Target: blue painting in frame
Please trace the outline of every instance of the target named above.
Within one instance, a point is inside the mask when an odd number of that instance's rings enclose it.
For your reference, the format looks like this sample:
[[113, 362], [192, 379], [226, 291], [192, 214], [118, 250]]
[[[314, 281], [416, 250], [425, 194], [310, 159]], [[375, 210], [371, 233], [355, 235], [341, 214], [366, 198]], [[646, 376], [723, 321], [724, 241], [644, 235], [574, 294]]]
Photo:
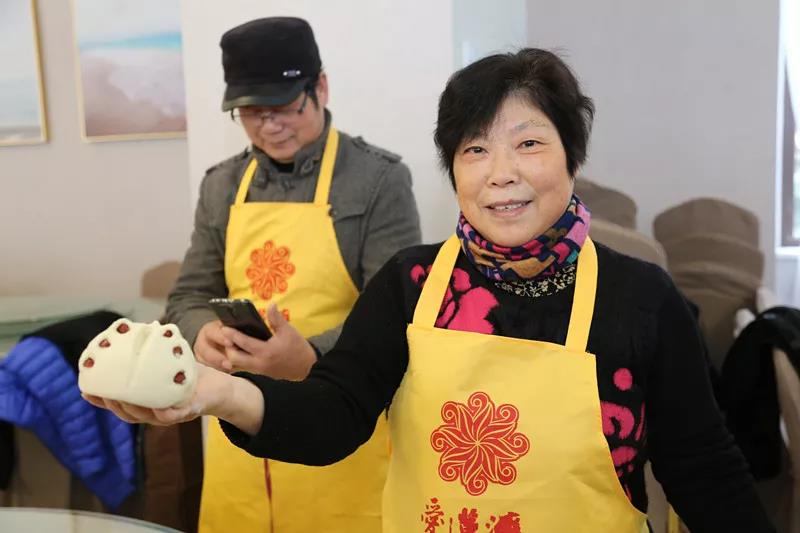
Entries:
[[78, 63], [83, 135], [88, 141], [185, 136], [186, 118], [179, 0], [73, 0], [73, 11]]

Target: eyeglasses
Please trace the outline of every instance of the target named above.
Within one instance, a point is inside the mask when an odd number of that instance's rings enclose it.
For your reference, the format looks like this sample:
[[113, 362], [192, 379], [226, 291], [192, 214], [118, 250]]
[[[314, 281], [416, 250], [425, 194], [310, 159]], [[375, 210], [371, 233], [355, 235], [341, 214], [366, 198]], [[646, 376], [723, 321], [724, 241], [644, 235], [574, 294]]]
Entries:
[[269, 120], [285, 123], [290, 122], [303, 113], [308, 101], [310, 90], [306, 89], [304, 92], [303, 100], [298, 108], [283, 108], [279, 109], [263, 110], [248, 108], [240, 108], [231, 110], [231, 119], [238, 124], [243, 125], [261, 127]]

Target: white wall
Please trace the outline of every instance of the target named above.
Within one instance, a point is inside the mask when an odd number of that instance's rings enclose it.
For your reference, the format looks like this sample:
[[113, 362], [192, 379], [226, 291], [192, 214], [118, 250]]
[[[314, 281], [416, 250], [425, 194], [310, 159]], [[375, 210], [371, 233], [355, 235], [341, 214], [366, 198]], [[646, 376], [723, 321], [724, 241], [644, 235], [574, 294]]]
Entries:
[[678, 0], [663, 2], [632, 0], [610, 0], [602, 2], [528, 0], [528, 32], [530, 45], [548, 48], [560, 47], [595, 101], [597, 112], [586, 176], [629, 193], [636, 199], [639, 208], [638, 225], [641, 232], [650, 233], [654, 216], [665, 208], [697, 196], [716, 196], [751, 209], [761, 220], [761, 247], [767, 256], [766, 282], [774, 281], [776, 116], [779, 11], [777, 0]]
[[164, 260], [181, 258], [188, 244], [190, 213], [186, 143], [184, 139], [88, 144], [81, 141], [76, 87], [70, 3], [65, 1], [38, 2], [41, 46], [50, 141], [41, 145], [0, 148], [0, 295], [92, 293], [127, 296], [138, 294], [140, 277], [143, 270]]
[[279, 15], [305, 17], [313, 27], [330, 84], [331, 99], [329, 105], [338, 128], [351, 134], [364, 136], [367, 141], [400, 154], [411, 170], [426, 242], [443, 239], [454, 230], [457, 210], [449, 185], [436, 163], [432, 134], [435, 124], [438, 96], [452, 70], [452, 25], [451, 2], [371, 0], [354, 0], [343, 3], [319, 0], [239, 0], [184, 0], [182, 4], [192, 200], [196, 203], [199, 183], [209, 166], [242, 150], [247, 144], [245, 134], [219, 110], [224, 87], [219, 40], [224, 31], [249, 19]]
[[497, 3], [480, 0], [454, 0], [453, 10], [454, 58], [453, 66], [461, 68], [489, 54], [513, 51], [527, 42], [527, 0], [503, 0], [501, 10]]

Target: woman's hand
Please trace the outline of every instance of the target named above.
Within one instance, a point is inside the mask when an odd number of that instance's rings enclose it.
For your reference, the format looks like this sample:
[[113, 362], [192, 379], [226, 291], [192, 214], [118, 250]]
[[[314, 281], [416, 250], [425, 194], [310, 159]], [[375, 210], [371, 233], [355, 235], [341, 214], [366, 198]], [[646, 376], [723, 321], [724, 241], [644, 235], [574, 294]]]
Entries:
[[110, 410], [121, 419], [129, 423], [144, 423], [161, 426], [167, 426], [190, 421], [202, 415], [210, 415], [226, 420], [249, 435], [254, 435], [262, 425], [264, 413], [264, 398], [260, 390], [250, 381], [224, 373], [199, 363], [197, 384], [192, 397], [183, 404], [164, 409], [154, 409], [85, 394], [83, 396], [88, 402], [97, 407]]
[[226, 339], [222, 332], [223, 327], [220, 319], [204, 324], [199, 331], [193, 347], [193, 351], [196, 358], [200, 362], [219, 370], [226, 372], [231, 372], [233, 368], [231, 362], [226, 358], [225, 347]]
[[216, 413], [222, 410], [225, 398], [230, 395], [232, 387], [231, 376], [199, 363], [197, 367], [198, 375], [195, 390], [191, 398], [183, 404], [163, 409], [155, 409], [95, 396], [83, 394], [84, 399], [97, 407], [104, 408], [112, 411], [121, 419], [129, 423], [145, 423], [155, 425], [167, 426], [190, 421], [202, 415]]
[[278, 310], [276, 305], [272, 304], [267, 311], [267, 320], [274, 335], [268, 340], [263, 341], [246, 335], [234, 329], [222, 326], [221, 333], [224, 338], [225, 354], [229, 362], [235, 369], [268, 376], [276, 379], [303, 380], [317, 359], [316, 352], [310, 344], [294, 327], [289, 324]]

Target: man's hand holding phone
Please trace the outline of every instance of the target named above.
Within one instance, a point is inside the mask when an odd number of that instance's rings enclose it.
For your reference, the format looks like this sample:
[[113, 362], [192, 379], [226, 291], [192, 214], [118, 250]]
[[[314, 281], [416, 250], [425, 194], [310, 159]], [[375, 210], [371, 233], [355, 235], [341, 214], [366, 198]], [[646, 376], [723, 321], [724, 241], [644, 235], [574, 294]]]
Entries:
[[[271, 333], [257, 313], [258, 323], [251, 314], [256, 310], [248, 300], [235, 300], [242, 303], [226, 305], [233, 312], [218, 311], [222, 323], [218, 331], [221, 336], [225, 360], [217, 365], [211, 365], [229, 372], [235, 369], [268, 376], [278, 379], [299, 380], [304, 379], [317, 358], [315, 350], [301, 334], [287, 322], [274, 303], [267, 309], [267, 319]], [[209, 327], [209, 337], [215, 344], [220, 337], [214, 329]], [[252, 310], [241, 311], [248, 303]], [[218, 355], [213, 353], [212, 358], [218, 361]], [[211, 303], [216, 310], [220, 305]]]
[[238, 330], [248, 336], [264, 341], [269, 340], [272, 334], [254, 305], [250, 300], [242, 299], [216, 298], [209, 300], [209, 304], [217, 315], [224, 326]]
[[215, 320], [207, 323], [201, 327], [194, 344], [193, 349], [196, 359], [201, 362], [218, 370], [230, 373], [234, 368], [226, 356], [225, 349], [226, 339], [222, 332], [223, 325], [220, 320]]

